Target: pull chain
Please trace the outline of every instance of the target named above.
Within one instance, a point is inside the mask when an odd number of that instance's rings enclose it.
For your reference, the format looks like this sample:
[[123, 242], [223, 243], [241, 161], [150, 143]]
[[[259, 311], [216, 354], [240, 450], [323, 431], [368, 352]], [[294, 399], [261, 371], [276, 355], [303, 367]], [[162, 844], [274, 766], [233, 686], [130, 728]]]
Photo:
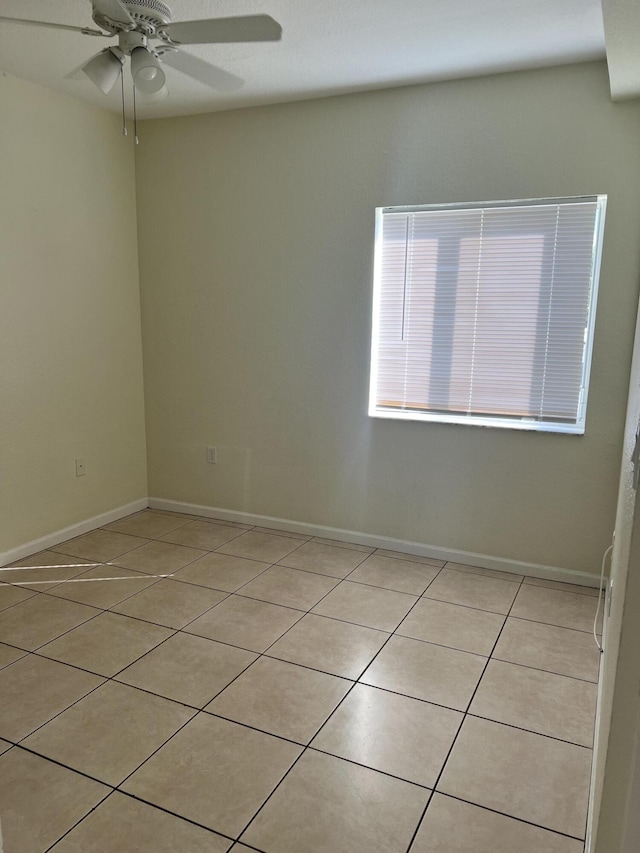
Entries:
[[124, 66], [123, 66], [120, 73], [121, 81], [121, 88], [122, 110], [122, 116], [123, 126], [122, 131], [124, 136], [127, 136], [126, 118], [125, 111], [125, 103], [124, 80]]
[[137, 133], [137, 123], [136, 100], [136, 88], [134, 82], [133, 87], [133, 107], [134, 129], [134, 133], [135, 145], [139, 144], [139, 141]]

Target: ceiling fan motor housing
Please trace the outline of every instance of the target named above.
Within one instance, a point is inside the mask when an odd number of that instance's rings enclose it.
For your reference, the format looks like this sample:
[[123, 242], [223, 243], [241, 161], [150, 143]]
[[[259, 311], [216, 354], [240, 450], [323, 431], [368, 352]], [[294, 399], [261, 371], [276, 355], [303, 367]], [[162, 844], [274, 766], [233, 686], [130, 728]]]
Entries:
[[[159, 0], [123, 0], [123, 4], [135, 22], [135, 30], [149, 36], [154, 34], [158, 28], [168, 25], [172, 20], [172, 13], [170, 8], [164, 3]], [[93, 19], [98, 26], [114, 34], [130, 28], [125, 25], [113, 21], [100, 12], [94, 9], [93, 14]]]

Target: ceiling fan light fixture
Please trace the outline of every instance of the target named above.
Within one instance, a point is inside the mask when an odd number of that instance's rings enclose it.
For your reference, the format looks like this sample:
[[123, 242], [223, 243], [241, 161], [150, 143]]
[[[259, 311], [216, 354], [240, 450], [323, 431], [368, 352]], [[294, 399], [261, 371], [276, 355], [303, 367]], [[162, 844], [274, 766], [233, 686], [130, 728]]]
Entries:
[[165, 74], [157, 57], [145, 47], [135, 47], [131, 53], [131, 68], [134, 84], [139, 91], [149, 95], [160, 91], [165, 86], [166, 78]]
[[105, 94], [109, 93], [119, 78], [122, 70], [122, 61], [111, 49], [107, 48], [92, 58], [83, 66], [82, 70], [97, 87]]

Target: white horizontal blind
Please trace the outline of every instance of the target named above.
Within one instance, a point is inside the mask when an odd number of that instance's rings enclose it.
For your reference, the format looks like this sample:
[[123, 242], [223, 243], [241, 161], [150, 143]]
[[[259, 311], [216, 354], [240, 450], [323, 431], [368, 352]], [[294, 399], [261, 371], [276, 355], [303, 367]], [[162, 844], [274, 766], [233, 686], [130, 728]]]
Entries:
[[583, 433], [596, 284], [605, 196], [585, 198], [421, 208], [383, 208], [378, 210], [370, 415], [458, 421]]

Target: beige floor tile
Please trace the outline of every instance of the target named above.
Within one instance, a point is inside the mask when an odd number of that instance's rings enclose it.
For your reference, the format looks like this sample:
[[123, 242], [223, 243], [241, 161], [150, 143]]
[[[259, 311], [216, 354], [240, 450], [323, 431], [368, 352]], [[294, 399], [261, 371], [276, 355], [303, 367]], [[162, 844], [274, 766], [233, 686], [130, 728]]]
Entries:
[[37, 589], [15, 586], [5, 583], [0, 582], [0, 611], [8, 608], [37, 594]]
[[546, 828], [580, 838], [584, 837], [587, 808], [591, 754], [590, 750], [496, 723], [467, 716], [438, 785], [440, 791]]
[[298, 756], [302, 748], [291, 743], [210, 715], [201, 713], [166, 744], [125, 783], [124, 789], [142, 799], [231, 837], [237, 836], [266, 799]]
[[100, 608], [107, 609], [156, 582], [156, 578], [151, 578], [146, 574], [108, 565], [100, 565], [59, 584], [51, 590], [51, 594], [59, 597]]
[[62, 581], [80, 574], [98, 563], [62, 554], [52, 551], [44, 551], [21, 560], [4, 569], [0, 569], [0, 580], [16, 584], [24, 584], [23, 588], [41, 592], [49, 589]]
[[409, 553], [385, 549], [375, 549], [375, 555], [396, 559], [400, 559], [438, 568], [441, 568], [445, 565], [445, 561], [433, 558], [407, 554]]
[[0, 669], [6, 666], [25, 656], [26, 652], [23, 650], [1, 643], [0, 644]]
[[584, 632], [509, 617], [492, 656], [499, 659], [594, 682], [598, 680], [600, 656], [592, 635]]
[[56, 552], [98, 562], [106, 562], [145, 544], [148, 540], [141, 537], [127, 535], [103, 529], [99, 529], [55, 546]]
[[374, 554], [367, 559], [349, 575], [349, 581], [356, 582], [420, 596], [439, 572], [437, 568], [407, 561], [385, 557]]
[[444, 568], [423, 595], [428, 598], [471, 607], [502, 614], [507, 614], [518, 592], [519, 585], [511, 581], [506, 581], [472, 573]]
[[94, 608], [68, 601], [45, 594], [32, 597], [0, 613], [0, 641], [26, 649], [33, 650], [97, 615], [99, 611]]
[[197, 520], [189, 523], [160, 537], [162, 541], [209, 551], [214, 549], [242, 535], [242, 529], [212, 523], [205, 521]]
[[189, 523], [189, 518], [171, 515], [166, 515], [156, 511], [144, 510], [105, 526], [103, 529], [130, 535], [151, 539], [157, 538]]
[[218, 549], [223, 553], [257, 560], [270, 563], [276, 562], [299, 546], [301, 540], [283, 535], [277, 535], [248, 531], [240, 536], [223, 545]]
[[296, 531], [284, 530], [269, 527], [255, 526], [251, 528], [253, 532], [284, 536], [289, 538], [296, 539], [300, 542], [311, 540], [311, 535], [301, 533]]
[[139, 851], [143, 853], [227, 853], [232, 842], [216, 834], [115, 791], [96, 810], [92, 812], [74, 829], [52, 849], [52, 853], [123, 853], [127, 851]]
[[8, 750], [12, 748], [13, 744], [9, 743], [9, 742], [2, 739], [0, 739], [0, 755], [1, 755], [7, 752]]
[[170, 638], [119, 674], [118, 680], [183, 703], [201, 708], [257, 658], [257, 654], [235, 647], [181, 632]]
[[[597, 598], [588, 595], [572, 593], [531, 585], [522, 585], [510, 615], [515, 617], [582, 631], [589, 632], [593, 631], [593, 624], [597, 606]], [[599, 631], [602, 624], [602, 606], [598, 623]]]
[[229, 592], [235, 592], [268, 568], [270, 564], [218, 553], [210, 553], [175, 573], [175, 579], [185, 582]]
[[189, 516], [189, 520], [196, 520], [205, 521], [208, 523], [216, 524], [246, 531], [254, 529], [254, 525], [246, 523], [228, 520], [219, 518], [204, 516]]
[[182, 512], [166, 509], [148, 507], [146, 511], [155, 514], [173, 517], [174, 518], [182, 518], [187, 520], [187, 522], [196, 518], [200, 518], [200, 516], [187, 512]]
[[298, 762], [240, 839], [260, 849], [282, 853], [382, 853], [405, 853], [429, 795], [424, 789], [337, 758], [309, 750]]
[[269, 656], [296, 663], [346, 678], [357, 679], [390, 636], [388, 633], [313, 614], [307, 614], [268, 650]]
[[36, 569], [53, 568], [80, 567], [80, 570], [85, 570], [92, 566], [99, 565], [96, 561], [75, 557], [58, 552], [53, 549], [48, 549], [28, 556], [12, 563], [0, 571], [6, 571], [11, 568], [32, 568]]
[[256, 848], [251, 848], [239, 843], [233, 845], [229, 853], [255, 853]]
[[207, 711], [278, 736], [307, 744], [351, 687], [352, 683], [343, 679], [293, 664], [263, 657], [259, 659], [206, 707]]
[[309, 610], [340, 582], [336, 579], [279, 565], [271, 567], [242, 588], [240, 595], [303, 610]]
[[490, 655], [505, 620], [502, 615], [430, 599], [422, 598], [416, 605], [397, 629], [399, 635], [422, 640], [486, 656]]
[[43, 853], [109, 793], [109, 789], [99, 783], [15, 747], [0, 758], [0, 811], [2, 826], [2, 838], [6, 853]]
[[[527, 576], [524, 580], [524, 584], [543, 587], [560, 591], [570, 592], [598, 597], [599, 591], [597, 586], [594, 587], [562, 582], [558, 582], [550, 580]], [[599, 579], [595, 579], [596, 585]]]
[[205, 551], [158, 541], [156, 540], [145, 545], [112, 561], [114, 565], [158, 575], [172, 573], [204, 555]]
[[463, 717], [461, 713], [404, 696], [400, 696], [358, 683], [312, 742], [313, 747], [427, 787], [433, 787], [446, 759]]
[[402, 593], [344, 581], [314, 608], [314, 613], [389, 632], [394, 631], [416, 601], [417, 597]]
[[345, 548], [358, 551], [369, 554], [374, 552], [375, 548], [368, 546], [322, 537], [312, 537], [310, 541], [322, 544]]
[[100, 685], [104, 679], [71, 667], [30, 654], [0, 671], [0, 735], [15, 742], [19, 741]]
[[516, 853], [583, 853], [583, 843], [522, 822], [491, 811], [436, 793], [431, 801], [411, 849], [411, 853]]
[[466, 710], [486, 664], [486, 658], [460, 651], [394, 635], [361, 678], [363, 683], [378, 687], [459, 710]]
[[263, 652], [270, 646], [301, 618], [301, 612], [293, 609], [282, 607], [264, 602], [232, 595], [187, 626], [186, 632], [258, 652]]
[[445, 565], [445, 568], [454, 570], [467, 572], [497, 579], [519, 583], [523, 580], [524, 576], [521, 574], [503, 571], [488, 569], [481, 567], [448, 561]]
[[149, 588], [113, 607], [113, 611], [176, 629], [183, 627], [224, 599], [228, 594], [216, 590], [200, 587], [170, 579], [159, 581]]
[[108, 612], [103, 612], [94, 619], [65, 634], [42, 648], [39, 653], [49, 658], [109, 677], [114, 675], [125, 667], [170, 636], [173, 631], [156, 625]]
[[113, 786], [118, 785], [183, 725], [195, 713], [192, 709], [119, 683], [110, 681], [103, 685], [28, 737], [24, 742], [26, 748]]
[[591, 748], [593, 741], [597, 691], [597, 686], [592, 683], [496, 660], [491, 660], [488, 665], [470, 707], [470, 713]]
[[311, 541], [305, 543], [280, 561], [280, 564], [321, 574], [341, 579], [345, 578], [366, 556], [361, 552], [328, 544]]

